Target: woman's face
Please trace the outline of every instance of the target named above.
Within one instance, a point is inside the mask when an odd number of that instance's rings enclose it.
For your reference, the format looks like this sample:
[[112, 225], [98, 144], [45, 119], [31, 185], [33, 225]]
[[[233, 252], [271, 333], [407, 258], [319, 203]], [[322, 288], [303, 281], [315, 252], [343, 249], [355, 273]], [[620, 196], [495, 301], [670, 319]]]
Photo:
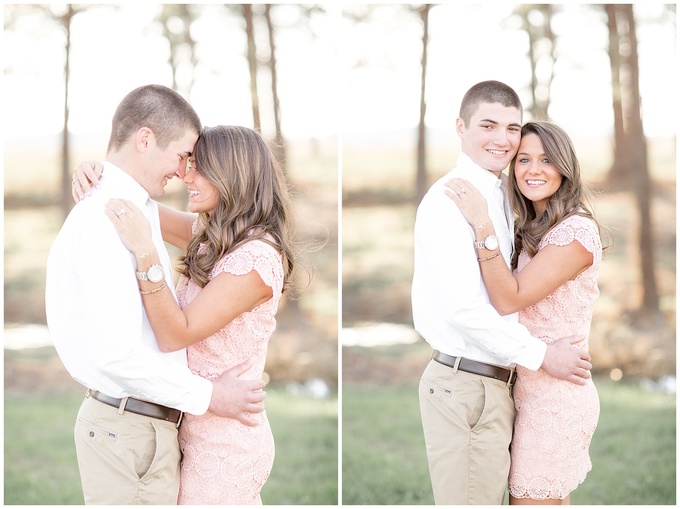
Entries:
[[183, 180], [188, 187], [189, 195], [189, 211], [196, 213], [203, 213], [212, 214], [215, 210], [219, 201], [219, 193], [216, 187], [200, 174], [196, 166], [195, 159], [190, 158], [186, 173]]
[[528, 199], [532, 201], [537, 215], [543, 214], [547, 206], [548, 199], [557, 192], [564, 177], [545, 155], [542, 143], [538, 135], [531, 133], [521, 138], [519, 147], [514, 167], [514, 174], [519, 191]]

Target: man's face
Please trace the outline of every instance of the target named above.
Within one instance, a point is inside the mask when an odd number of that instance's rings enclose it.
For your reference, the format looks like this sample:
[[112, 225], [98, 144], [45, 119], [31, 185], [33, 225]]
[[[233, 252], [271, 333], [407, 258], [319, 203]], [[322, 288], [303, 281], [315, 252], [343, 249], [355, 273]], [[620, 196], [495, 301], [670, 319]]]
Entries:
[[198, 138], [198, 134], [188, 131], [181, 139], [171, 142], [166, 149], [161, 149], [156, 143], [156, 139], [152, 134], [149, 138], [149, 144], [148, 151], [145, 157], [146, 161], [143, 187], [146, 189], [150, 196], [156, 198], [164, 195], [167, 182], [171, 179], [176, 176], [183, 179], [186, 169], [187, 161], [193, 150], [195, 144]]
[[461, 118], [456, 120], [457, 131], [461, 141], [462, 151], [466, 154], [478, 165], [498, 175], [506, 168], [516, 153], [519, 145], [521, 134], [521, 111], [514, 107], [506, 107], [498, 103], [481, 103], [470, 119], [469, 125], [465, 125]]

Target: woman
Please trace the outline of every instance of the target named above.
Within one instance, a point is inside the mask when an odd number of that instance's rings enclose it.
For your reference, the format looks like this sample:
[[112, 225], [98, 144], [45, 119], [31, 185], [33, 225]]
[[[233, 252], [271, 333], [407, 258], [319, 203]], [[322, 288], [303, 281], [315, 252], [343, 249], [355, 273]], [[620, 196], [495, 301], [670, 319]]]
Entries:
[[[597, 283], [602, 253], [600, 228], [587, 206], [578, 163], [571, 140], [561, 128], [549, 122], [530, 122], [523, 126], [518, 153], [511, 163], [509, 185], [510, 200], [517, 217], [515, 228], [515, 245], [510, 270], [497, 249], [487, 250], [482, 242], [478, 251], [479, 266], [493, 306], [503, 315], [519, 311], [519, 321], [536, 337], [548, 343], [567, 336], [585, 337], [577, 346], [587, 349], [593, 306], [599, 294]], [[518, 377], [514, 389], [516, 416], [511, 452], [509, 487], [511, 504], [569, 504], [570, 494], [584, 479], [592, 467], [588, 450], [599, 416], [599, 398], [591, 378], [584, 387], [551, 377], [541, 370], [534, 372], [518, 365]], [[447, 193], [457, 205], [475, 232], [477, 242], [495, 234], [484, 198], [473, 186], [461, 179], [451, 179], [447, 184]]]
[[[189, 214], [161, 206], [160, 221], [164, 240], [186, 250], [176, 291], [178, 304], [164, 282], [152, 282], [152, 267], [160, 262], [152, 241], [150, 226], [140, 211], [131, 203], [120, 200], [109, 200], [106, 211], [127, 248], [135, 255], [138, 271], [148, 273], [148, 279], [138, 281], [145, 308], [161, 350], [172, 351], [186, 347], [189, 367], [196, 374], [211, 379], [230, 367], [251, 359], [254, 365], [243, 377], [262, 378], [268, 341], [275, 327], [277, 306], [294, 266], [290, 226], [290, 201], [282, 173], [265, 142], [257, 132], [242, 126], [205, 127], [197, 142], [184, 179], [189, 191]], [[185, 414], [179, 433], [182, 461], [178, 504], [261, 504], [260, 491], [270, 473], [274, 457], [273, 438], [265, 412], [251, 415], [258, 423], [253, 427], [208, 413], [200, 416]], [[96, 176], [83, 164], [75, 170], [79, 181], [85, 181], [88, 174], [96, 185]], [[82, 190], [74, 190], [74, 195], [82, 195]]]

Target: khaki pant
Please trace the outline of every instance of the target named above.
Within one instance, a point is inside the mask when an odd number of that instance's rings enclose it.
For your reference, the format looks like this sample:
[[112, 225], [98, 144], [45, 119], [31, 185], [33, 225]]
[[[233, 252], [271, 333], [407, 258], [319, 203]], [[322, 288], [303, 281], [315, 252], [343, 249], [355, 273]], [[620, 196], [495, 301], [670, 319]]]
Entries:
[[502, 504], [507, 485], [510, 462], [509, 446], [511, 441], [515, 411], [510, 388], [501, 381], [461, 371], [456, 372], [451, 368], [431, 360], [422, 376], [419, 388], [420, 407], [435, 503], [449, 505], [483, 505]]
[[87, 396], [79, 409], [74, 433], [77, 456], [84, 497], [86, 504], [110, 504], [121, 505], [135, 504], [176, 505], [179, 487], [179, 473], [180, 453], [178, 441], [178, 431], [176, 425], [165, 421], [128, 412], [118, 413], [118, 409]]

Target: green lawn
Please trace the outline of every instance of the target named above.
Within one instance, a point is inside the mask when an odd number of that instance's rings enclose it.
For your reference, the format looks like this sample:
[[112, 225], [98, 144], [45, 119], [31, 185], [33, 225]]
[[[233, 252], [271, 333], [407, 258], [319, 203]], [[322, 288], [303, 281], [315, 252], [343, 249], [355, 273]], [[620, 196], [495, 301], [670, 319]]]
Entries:
[[[30, 392], [5, 394], [5, 484], [4, 503], [10, 505], [62, 505], [83, 504], [73, 438], [74, 421], [85, 391], [77, 390], [51, 394]], [[281, 389], [268, 387], [267, 410], [276, 443], [276, 457], [272, 473], [262, 492], [264, 504], [305, 505], [336, 505], [338, 498], [338, 407], [336, 398], [322, 401], [293, 396]]]
[[[596, 382], [601, 400], [601, 417], [591, 448], [592, 470], [585, 482], [571, 495], [571, 503], [580, 505], [605, 504], [676, 505], [676, 405], [674, 396], [650, 391], [638, 386], [618, 384], [599, 378]], [[343, 487], [342, 500], [344, 505], [429, 505], [434, 503], [429, 482], [428, 470], [419, 412], [416, 386], [386, 387], [371, 387], [343, 385]]]

